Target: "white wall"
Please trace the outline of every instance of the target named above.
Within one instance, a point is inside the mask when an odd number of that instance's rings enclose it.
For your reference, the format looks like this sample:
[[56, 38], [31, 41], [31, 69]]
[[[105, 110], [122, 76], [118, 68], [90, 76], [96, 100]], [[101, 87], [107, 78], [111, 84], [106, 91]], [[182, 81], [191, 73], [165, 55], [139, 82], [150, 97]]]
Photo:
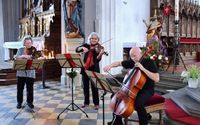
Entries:
[[[123, 47], [124, 43], [131, 43], [131, 45], [135, 44], [137, 46], [144, 46], [146, 43], [146, 27], [142, 20], [148, 20], [150, 15], [150, 1], [148, 0], [143, 0], [143, 2], [138, 2], [138, 0], [100, 0], [102, 1], [96, 0], [97, 1], [96, 22], [97, 32], [99, 32], [101, 36], [103, 42], [112, 39], [110, 42], [108, 42], [104, 45], [106, 49], [109, 53], [110, 55], [107, 57], [104, 56], [102, 60], [101, 67], [103, 68], [104, 66], [109, 64], [115, 61], [119, 61], [123, 60]], [[112, 70], [112, 73], [115, 74], [120, 73], [121, 68], [116, 69]]]
[[2, 4], [2, 0], [0, 0], [0, 62], [3, 62], [4, 60], [4, 50], [3, 46], [4, 42], [4, 37], [3, 24], [3, 15]]
[[122, 0], [124, 4], [123, 8], [120, 8], [123, 10], [123, 14], [119, 15], [120, 16], [124, 19], [121, 23], [123, 23], [124, 24], [121, 30], [125, 31], [124, 32], [123, 35], [124, 35], [123, 39], [123, 43], [130, 42], [136, 42], [137, 44], [137, 46], [142, 46], [146, 44], [146, 27], [142, 20], [144, 20], [142, 19], [148, 20], [150, 15], [150, 0], [144, 0], [141, 2], [140, 2], [137, 0]]

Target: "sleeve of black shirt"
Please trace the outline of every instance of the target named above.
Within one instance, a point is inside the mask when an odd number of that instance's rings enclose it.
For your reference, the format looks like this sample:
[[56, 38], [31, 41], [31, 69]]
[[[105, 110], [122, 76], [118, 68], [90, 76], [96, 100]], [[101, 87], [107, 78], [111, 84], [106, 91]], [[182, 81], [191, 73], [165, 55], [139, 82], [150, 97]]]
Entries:
[[77, 47], [75, 51], [77, 52], [75, 53], [79, 53], [84, 51], [82, 50], [78, 51], [78, 48], [81, 47], [85, 47], [89, 49], [89, 45], [85, 43], [86, 44], [82, 44], [82, 45]]
[[129, 59], [129, 60], [122, 61], [121, 64], [125, 69], [132, 68], [133, 68], [135, 64], [133, 60]]
[[158, 73], [158, 68], [155, 62], [156, 61], [154, 61], [150, 59], [146, 59], [145, 63], [146, 61], [146, 63], [144, 67], [151, 72], [156, 73]]

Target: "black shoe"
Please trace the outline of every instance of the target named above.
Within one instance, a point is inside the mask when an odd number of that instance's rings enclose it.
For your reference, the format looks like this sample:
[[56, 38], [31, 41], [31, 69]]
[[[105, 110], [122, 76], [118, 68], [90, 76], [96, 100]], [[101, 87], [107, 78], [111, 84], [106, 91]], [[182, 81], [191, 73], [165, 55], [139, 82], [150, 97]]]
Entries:
[[[116, 119], [112, 122], [109, 122], [108, 125], [120, 125], [124, 125], [122, 119]], [[113, 123], [114, 124], [112, 124], [112, 123]]]
[[16, 107], [18, 109], [22, 108], [22, 105], [18, 103]]
[[147, 113], [147, 115], [148, 121], [152, 119], [152, 117], [150, 113]]
[[108, 122], [107, 121], [107, 125], [112, 125], [112, 121]]
[[32, 110], [34, 107], [35, 106], [31, 103], [26, 104], [28, 105], [28, 108], [29, 106]]

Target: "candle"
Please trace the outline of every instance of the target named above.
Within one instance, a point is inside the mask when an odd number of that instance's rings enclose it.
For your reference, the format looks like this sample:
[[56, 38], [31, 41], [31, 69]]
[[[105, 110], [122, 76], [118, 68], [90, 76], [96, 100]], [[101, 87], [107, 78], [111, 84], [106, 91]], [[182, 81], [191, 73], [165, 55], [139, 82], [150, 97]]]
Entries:
[[55, 52], [51, 51], [52, 58], [54, 58], [54, 53]]
[[49, 59], [51, 59], [51, 53], [49, 51], [48, 58]]
[[175, 0], [175, 21], [178, 21], [179, 19], [179, 0]]

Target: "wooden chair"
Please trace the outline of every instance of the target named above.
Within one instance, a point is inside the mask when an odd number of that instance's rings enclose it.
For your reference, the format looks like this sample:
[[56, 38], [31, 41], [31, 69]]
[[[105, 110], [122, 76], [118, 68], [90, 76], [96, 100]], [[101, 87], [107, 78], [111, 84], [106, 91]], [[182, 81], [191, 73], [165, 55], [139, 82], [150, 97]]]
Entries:
[[[162, 125], [163, 123], [163, 115], [162, 117], [163, 113], [164, 107], [165, 98], [160, 95], [156, 94], [154, 94], [149, 100], [147, 103], [145, 108], [146, 108], [147, 113], [158, 112], [159, 112], [159, 121], [155, 123], [156, 122], [150, 121], [149, 123]], [[128, 118], [124, 119], [124, 121], [125, 125], [129, 124], [128, 123], [128, 121], [138, 122], [138, 119], [134, 119], [133, 116], [133, 115]]]

